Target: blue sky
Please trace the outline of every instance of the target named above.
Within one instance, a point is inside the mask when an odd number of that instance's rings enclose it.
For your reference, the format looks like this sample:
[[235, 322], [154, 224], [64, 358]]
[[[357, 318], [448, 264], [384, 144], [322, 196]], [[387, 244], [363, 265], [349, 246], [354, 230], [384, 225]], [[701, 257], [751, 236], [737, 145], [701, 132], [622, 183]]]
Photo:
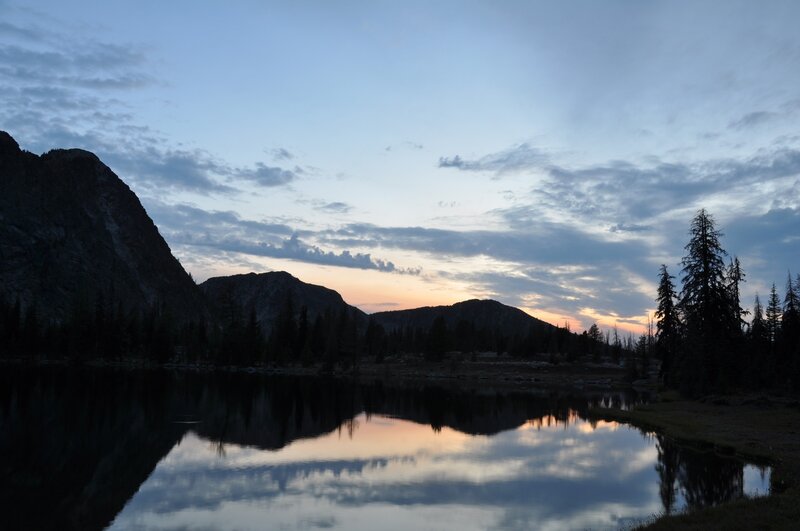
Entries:
[[182, 263], [198, 279], [244, 271], [287, 270], [304, 280], [330, 286], [367, 311], [449, 303], [473, 297], [492, 297], [550, 321], [583, 329], [593, 322], [635, 330], [652, 310], [658, 265], [665, 262], [677, 277], [690, 218], [702, 206], [716, 215], [727, 251], [740, 257], [746, 273], [745, 302], [800, 271], [800, 47], [798, 2], [464, 2], [57, 2], [0, 2], [0, 126], [36, 154], [57, 147], [79, 147], [96, 152], [137, 194]]

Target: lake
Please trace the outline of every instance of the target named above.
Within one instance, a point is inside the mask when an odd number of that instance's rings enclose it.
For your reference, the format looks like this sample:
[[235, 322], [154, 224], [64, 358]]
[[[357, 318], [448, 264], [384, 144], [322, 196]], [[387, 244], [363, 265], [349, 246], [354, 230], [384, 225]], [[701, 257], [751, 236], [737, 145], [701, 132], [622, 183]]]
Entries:
[[622, 529], [657, 514], [717, 504], [745, 496], [763, 495], [769, 491], [770, 468], [676, 444], [667, 438], [626, 425], [585, 419], [588, 406], [601, 404], [625, 407], [647, 398], [633, 393], [543, 389], [527, 392], [490, 388], [462, 389], [450, 384], [390, 382], [224, 373], [203, 374], [101, 369], [3, 368], [0, 377], [0, 495], [4, 529], [317, 529]]

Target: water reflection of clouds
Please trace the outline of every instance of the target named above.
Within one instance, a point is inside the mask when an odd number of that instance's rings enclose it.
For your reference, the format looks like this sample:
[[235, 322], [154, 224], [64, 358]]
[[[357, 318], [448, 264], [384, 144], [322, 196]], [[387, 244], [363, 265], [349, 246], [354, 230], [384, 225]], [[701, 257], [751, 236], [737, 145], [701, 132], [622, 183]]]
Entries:
[[655, 442], [630, 427], [607, 424], [587, 430], [588, 423], [577, 421], [565, 426], [542, 427], [530, 424], [489, 437], [465, 435], [445, 427], [437, 434], [428, 426], [401, 420], [374, 417], [369, 421], [362, 415], [357, 418], [359, 428], [352, 438], [334, 432], [315, 439], [299, 440], [276, 452], [227, 444], [224, 456], [217, 453], [214, 445], [190, 432], [159, 465], [117, 519], [114, 527], [193, 528], [200, 522], [222, 529], [304, 527], [363, 529], [380, 528], [531, 528], [545, 529], [615, 527], [660, 511]]

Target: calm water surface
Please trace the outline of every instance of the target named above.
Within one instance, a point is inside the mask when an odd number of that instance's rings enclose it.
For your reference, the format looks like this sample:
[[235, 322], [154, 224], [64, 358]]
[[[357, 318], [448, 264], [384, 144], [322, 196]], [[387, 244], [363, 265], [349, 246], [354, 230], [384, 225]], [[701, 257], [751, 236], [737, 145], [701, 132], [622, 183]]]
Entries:
[[9, 528], [156, 529], [617, 529], [656, 514], [709, 505], [768, 492], [770, 469], [678, 446], [662, 436], [617, 423], [584, 421], [583, 414], [590, 404], [624, 405], [642, 399], [634, 395], [540, 391], [534, 394], [485, 389], [468, 391], [432, 385], [401, 386], [384, 383], [244, 375], [183, 375], [64, 369], [19, 371], [0, 375], [0, 449], [2, 456], [0, 499]]

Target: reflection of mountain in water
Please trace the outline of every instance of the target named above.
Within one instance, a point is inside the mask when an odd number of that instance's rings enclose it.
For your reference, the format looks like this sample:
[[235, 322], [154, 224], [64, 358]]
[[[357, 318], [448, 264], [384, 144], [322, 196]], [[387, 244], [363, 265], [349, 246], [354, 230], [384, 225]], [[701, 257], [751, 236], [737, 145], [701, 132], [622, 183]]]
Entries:
[[[0, 496], [3, 528], [49, 529], [54, 528], [100, 529], [109, 524], [168, 452], [190, 430], [217, 443], [244, 445], [270, 450], [279, 449], [298, 439], [315, 437], [337, 429], [358, 430], [353, 418], [361, 413], [390, 416], [430, 425], [436, 431], [446, 426], [465, 433], [491, 435], [537, 419], [567, 423], [593, 403], [612, 401], [617, 407], [636, 397], [571, 394], [553, 391], [538, 396], [506, 391], [464, 391], [426, 385], [399, 387], [375, 382], [363, 383], [326, 379], [225, 374], [201, 375], [117, 371], [51, 369], [7, 372], [0, 376]], [[742, 495], [742, 463], [726, 460], [721, 466], [707, 455], [691, 455], [659, 437], [659, 471], [662, 482], [662, 499], [667, 510], [674, 501], [674, 492], [680, 487], [690, 505], [703, 506]]]

